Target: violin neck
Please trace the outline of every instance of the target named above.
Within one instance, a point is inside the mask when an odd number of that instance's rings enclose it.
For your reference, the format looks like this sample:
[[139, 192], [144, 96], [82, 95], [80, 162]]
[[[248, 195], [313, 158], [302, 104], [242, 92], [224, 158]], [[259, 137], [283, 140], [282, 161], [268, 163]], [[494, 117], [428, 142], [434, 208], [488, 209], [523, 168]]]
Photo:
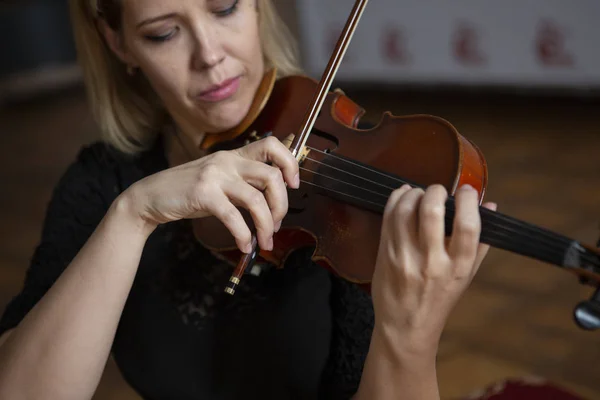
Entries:
[[[600, 284], [600, 254], [598, 249], [580, 244], [579, 242], [554, 232], [480, 206], [482, 225], [480, 241], [493, 247], [565, 268], [581, 277], [585, 277]], [[379, 214], [383, 214], [386, 203], [393, 190], [408, 182], [415, 187], [419, 185], [364, 165], [359, 162], [331, 154], [321, 155], [318, 169], [312, 179], [313, 190], [338, 200]], [[451, 195], [446, 202], [446, 234], [451, 235], [455, 212], [455, 200]]]
[[[568, 269], [580, 276], [590, 278], [600, 283], [600, 254], [598, 250], [582, 244], [575, 240], [549, 230], [482, 207], [479, 208], [482, 222], [480, 241], [493, 247], [531, 258]], [[446, 234], [451, 235], [455, 210], [453, 196], [446, 202]]]

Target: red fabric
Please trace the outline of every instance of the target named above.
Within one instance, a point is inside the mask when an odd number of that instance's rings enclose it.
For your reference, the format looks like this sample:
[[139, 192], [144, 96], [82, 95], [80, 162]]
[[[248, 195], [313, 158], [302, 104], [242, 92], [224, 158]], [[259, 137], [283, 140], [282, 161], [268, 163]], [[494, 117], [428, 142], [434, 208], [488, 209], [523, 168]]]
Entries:
[[537, 378], [529, 379], [509, 379], [487, 387], [483, 390], [470, 396], [464, 398], [461, 400], [586, 400], [585, 398], [569, 392], [557, 386]]

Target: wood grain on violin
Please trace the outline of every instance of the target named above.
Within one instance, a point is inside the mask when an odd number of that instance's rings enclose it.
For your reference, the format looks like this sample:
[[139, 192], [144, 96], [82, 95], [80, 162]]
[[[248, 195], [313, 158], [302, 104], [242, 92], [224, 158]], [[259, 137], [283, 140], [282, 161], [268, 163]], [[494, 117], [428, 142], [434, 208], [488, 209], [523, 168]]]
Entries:
[[[365, 110], [343, 94], [332, 92], [328, 96], [307, 143], [308, 155], [301, 164], [301, 189], [289, 190], [290, 210], [283, 222], [281, 231], [274, 235], [275, 248], [272, 252], [260, 251], [261, 258], [282, 267], [288, 254], [299, 247], [316, 246], [315, 261], [348, 280], [364, 285], [368, 289], [375, 262], [383, 209], [391, 192], [406, 182], [423, 187], [436, 183], [443, 184], [452, 195], [460, 185], [469, 184], [478, 190], [482, 201], [488, 182], [487, 165], [484, 156], [477, 146], [459, 134], [451, 124], [442, 118], [426, 115], [394, 116], [387, 112], [374, 128], [366, 130], [355, 128]], [[482, 225], [481, 241], [499, 248], [566, 268], [573, 273], [600, 282], [600, 258], [596, 249], [550, 231], [481, 207]], [[290, 132], [297, 132], [304, 116], [299, 110], [306, 109], [316, 88], [316, 81], [303, 77], [289, 77], [278, 80], [263, 110], [248, 130], [254, 132], [265, 132], [284, 140]], [[194, 221], [197, 238], [206, 246], [229, 257], [235, 263], [241, 256], [231, 235], [218, 219], [211, 217]], [[447, 234], [451, 233], [453, 213], [453, 198], [447, 202]], [[248, 225], [254, 226], [248, 213], [244, 213]], [[360, 242], [360, 251], [354, 246]]]
[[[205, 147], [208, 151], [243, 146], [252, 138], [273, 135], [282, 141], [293, 135], [290, 150], [300, 163], [301, 187], [298, 193], [290, 192], [290, 211], [282, 223], [281, 230], [274, 235], [274, 251], [257, 251], [254, 235], [251, 255], [244, 255], [237, 251], [234, 239], [225, 226], [214, 216], [193, 221], [195, 234], [202, 244], [237, 266], [225, 291], [232, 295], [249, 263], [259, 257], [281, 268], [289, 254], [300, 247], [315, 246], [313, 260], [336, 274], [369, 290], [378, 250], [383, 210], [391, 193], [405, 183], [420, 187], [442, 184], [450, 194], [446, 208], [446, 233], [450, 235], [454, 213], [453, 196], [460, 185], [469, 184], [479, 191], [480, 205], [488, 185], [488, 171], [484, 156], [477, 146], [459, 133], [451, 123], [440, 117], [429, 115], [396, 116], [385, 111], [376, 127], [366, 130], [357, 129], [357, 125], [366, 110], [341, 93], [329, 90], [368, 0], [356, 0], [319, 83], [300, 75], [278, 79], [274, 69], [267, 72], [256, 95], [248, 117], [244, 119], [243, 126], [221, 135], [213, 134]], [[600, 284], [600, 253], [592, 247], [541, 228], [480, 207], [482, 222], [481, 241], [495, 247], [562, 267], [579, 276], [586, 283]], [[241, 211], [253, 232], [255, 228], [247, 212]], [[597, 320], [600, 327], [600, 308]]]

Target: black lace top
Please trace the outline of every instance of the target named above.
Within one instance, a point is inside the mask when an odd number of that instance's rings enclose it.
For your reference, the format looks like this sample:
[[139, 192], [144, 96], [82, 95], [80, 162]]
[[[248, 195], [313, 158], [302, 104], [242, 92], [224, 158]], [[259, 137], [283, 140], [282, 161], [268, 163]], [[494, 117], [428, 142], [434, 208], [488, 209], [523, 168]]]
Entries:
[[[122, 315], [112, 350], [115, 359], [125, 379], [144, 399], [349, 399], [357, 389], [372, 333], [374, 316], [370, 297], [352, 284], [338, 278], [310, 261], [310, 251], [297, 251], [282, 270], [267, 270], [257, 277], [245, 275], [235, 296], [222, 295], [231, 270], [195, 241], [187, 220], [161, 225], [147, 240], [135, 280]], [[126, 156], [99, 142], [84, 148], [59, 181], [49, 204], [40, 242], [34, 252], [22, 291], [8, 304], [0, 321], [0, 334], [16, 326], [51, 286], [84, 244], [117, 196], [135, 181], [168, 167], [162, 141], [158, 140], [152, 149], [136, 157]]]

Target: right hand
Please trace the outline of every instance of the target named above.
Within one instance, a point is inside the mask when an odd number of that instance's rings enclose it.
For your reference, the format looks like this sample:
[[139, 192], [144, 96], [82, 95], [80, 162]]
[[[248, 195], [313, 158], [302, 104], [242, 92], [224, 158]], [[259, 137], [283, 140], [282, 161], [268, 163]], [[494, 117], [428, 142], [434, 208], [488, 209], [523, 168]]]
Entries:
[[273, 233], [277, 231], [288, 209], [288, 202], [286, 184], [292, 188], [299, 188], [299, 167], [297, 161], [286, 146], [274, 137], [269, 137], [234, 150], [217, 152], [188, 163], [149, 176], [137, 182], [126, 191], [126, 195], [132, 201], [135, 212], [147, 223], [154, 227], [160, 224], [181, 219], [215, 216], [225, 225], [235, 238], [239, 249], [247, 254], [251, 248], [251, 232], [237, 206], [245, 208], [250, 212], [257, 231], [257, 237], [260, 247], [266, 250], [271, 250], [273, 246], [272, 239]]

